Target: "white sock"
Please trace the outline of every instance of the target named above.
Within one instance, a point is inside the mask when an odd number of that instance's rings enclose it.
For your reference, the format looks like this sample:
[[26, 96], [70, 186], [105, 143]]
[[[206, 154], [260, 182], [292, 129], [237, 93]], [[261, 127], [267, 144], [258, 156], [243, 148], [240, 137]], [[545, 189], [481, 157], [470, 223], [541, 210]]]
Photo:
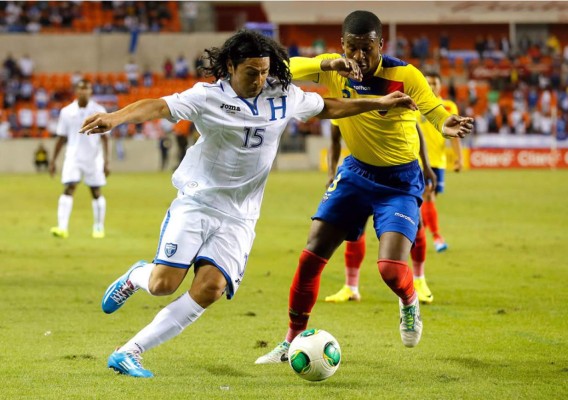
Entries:
[[149, 282], [151, 274], [155, 264], [149, 263], [141, 267], [134, 269], [131, 273], [129, 279], [132, 284], [133, 284], [134, 288], [140, 288], [151, 294], [149, 291]]
[[354, 294], [359, 294], [359, 290], [358, 286], [354, 286], [348, 285], [348, 286]]
[[198, 305], [190, 296], [188, 292], [186, 292], [163, 309], [156, 315], [153, 321], [139, 332], [123, 346], [118, 351], [132, 351], [145, 352], [178, 335], [188, 326], [200, 317], [204, 313], [205, 309]]
[[104, 225], [106, 210], [106, 201], [105, 197], [101, 195], [99, 198], [92, 200], [92, 204], [94, 221], [94, 229], [100, 231], [104, 230]]
[[68, 195], [63, 194], [59, 197], [58, 206], [58, 227], [63, 230], [68, 230], [68, 226], [71, 213], [73, 206], [73, 197]]

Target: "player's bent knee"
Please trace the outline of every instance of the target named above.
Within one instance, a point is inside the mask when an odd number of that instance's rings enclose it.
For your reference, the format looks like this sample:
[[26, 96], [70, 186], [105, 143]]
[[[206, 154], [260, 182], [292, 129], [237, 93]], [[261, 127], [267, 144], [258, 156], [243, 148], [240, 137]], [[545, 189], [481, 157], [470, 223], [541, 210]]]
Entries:
[[172, 294], [176, 291], [179, 286], [180, 282], [172, 280], [167, 279], [163, 279], [157, 278], [159, 279], [152, 279], [150, 280], [148, 288], [151, 294], [157, 296], [163, 296]]

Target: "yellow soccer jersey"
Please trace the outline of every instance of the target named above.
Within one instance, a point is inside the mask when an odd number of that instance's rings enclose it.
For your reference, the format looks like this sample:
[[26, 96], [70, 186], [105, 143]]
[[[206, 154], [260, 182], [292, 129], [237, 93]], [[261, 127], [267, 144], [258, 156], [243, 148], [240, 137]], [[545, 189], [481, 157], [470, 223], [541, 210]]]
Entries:
[[[423, 134], [428, 153], [428, 157], [431, 167], [444, 169], [447, 167], [446, 146], [446, 140], [427, 119], [423, 115], [419, 115], [418, 120], [419, 126]], [[458, 109], [456, 104], [450, 100], [441, 99], [443, 107], [451, 114], [458, 114]]]
[[[340, 54], [323, 54], [314, 58], [292, 57], [290, 63], [290, 69], [294, 79], [309, 80], [325, 85], [329, 90], [329, 97], [358, 98], [370, 98], [381, 97], [398, 90], [411, 96], [418, 106], [420, 111], [441, 131], [442, 125], [450, 114], [442, 107], [441, 100], [434, 95], [422, 73], [413, 66], [393, 57], [383, 55], [380, 63], [373, 77], [360, 82], [341, 76], [335, 71], [321, 71], [320, 63], [324, 59], [341, 58]], [[355, 158], [365, 163], [376, 166], [390, 166], [403, 164], [419, 159], [419, 139], [416, 128], [417, 119], [414, 111], [402, 108], [397, 108], [386, 111], [375, 111], [337, 120], [347, 147]]]

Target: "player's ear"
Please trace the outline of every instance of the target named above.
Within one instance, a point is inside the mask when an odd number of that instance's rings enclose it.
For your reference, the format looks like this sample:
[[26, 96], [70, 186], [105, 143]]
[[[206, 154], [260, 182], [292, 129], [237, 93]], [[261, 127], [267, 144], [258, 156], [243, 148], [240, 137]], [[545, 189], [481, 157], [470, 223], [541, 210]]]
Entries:
[[384, 43], [384, 38], [381, 37], [379, 41], [379, 50], [382, 51]]
[[234, 66], [232, 60], [228, 60], [227, 63], [227, 70], [231, 76], [234, 74]]

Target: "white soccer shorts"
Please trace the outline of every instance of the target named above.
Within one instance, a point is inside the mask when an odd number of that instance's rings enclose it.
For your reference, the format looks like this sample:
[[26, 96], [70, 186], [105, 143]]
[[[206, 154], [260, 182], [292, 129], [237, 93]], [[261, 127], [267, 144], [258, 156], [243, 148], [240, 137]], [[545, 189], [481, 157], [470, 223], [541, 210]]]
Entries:
[[100, 162], [96, 162], [92, 165], [71, 160], [65, 160], [63, 164], [61, 179], [61, 183], [65, 184], [79, 182], [82, 180], [88, 187], [101, 187], [106, 185], [106, 178], [104, 173], [103, 164]]
[[218, 268], [223, 274], [228, 282], [226, 293], [228, 299], [232, 298], [238, 289], [243, 278], [248, 258], [255, 236], [254, 230], [257, 219], [241, 219], [230, 216], [217, 210], [198, 203], [191, 198], [180, 193], [172, 203], [163, 220], [158, 248], [154, 263], [187, 269], [200, 260], [204, 260]]

